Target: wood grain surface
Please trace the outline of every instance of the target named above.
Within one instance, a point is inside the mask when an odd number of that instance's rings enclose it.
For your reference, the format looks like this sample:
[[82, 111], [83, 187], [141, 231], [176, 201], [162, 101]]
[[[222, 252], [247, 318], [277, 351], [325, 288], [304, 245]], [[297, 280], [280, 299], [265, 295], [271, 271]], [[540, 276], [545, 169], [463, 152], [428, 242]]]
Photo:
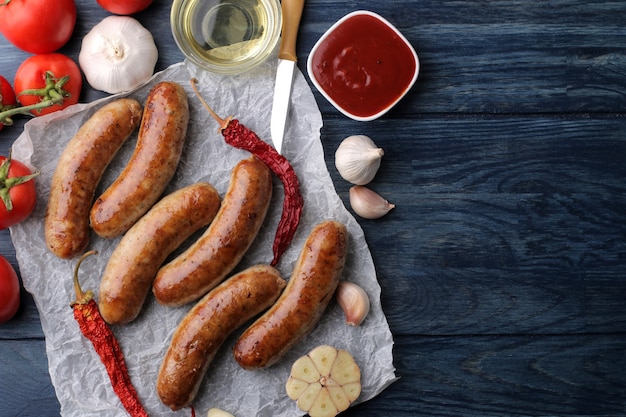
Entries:
[[[334, 168], [334, 152], [342, 139], [353, 134], [367, 134], [385, 150], [382, 166], [371, 187], [397, 206], [388, 216], [378, 220], [359, 219], [372, 252], [382, 290], [382, 304], [395, 339], [394, 361], [399, 379], [374, 399], [345, 411], [344, 416], [626, 416], [626, 2], [559, 0], [532, 2], [516, 0], [472, 1], [381, 1], [307, 0], [298, 41], [299, 68], [304, 72], [307, 55], [321, 34], [346, 13], [365, 8], [381, 14], [399, 28], [417, 50], [422, 67], [418, 81], [409, 94], [382, 119], [365, 123], [346, 119], [313, 89], [323, 117], [322, 139], [328, 168], [339, 194], [348, 207], [348, 185]], [[13, 321], [0, 326], [0, 416], [59, 416], [59, 407], [49, 375], [40, 318], [30, 295], [23, 293], [21, 310]], [[160, 53], [157, 71], [182, 60], [169, 30], [170, 1], [155, 0], [153, 6], [134, 16], [153, 33]], [[72, 40], [61, 51], [77, 59], [82, 36], [107, 14], [92, 0], [78, 0], [78, 23]], [[0, 37], [0, 74], [11, 80], [21, 61], [28, 56]], [[4, 155], [21, 132], [25, 119], [21, 118], [0, 132], [0, 154]], [[8, 230], [0, 231], [0, 253], [18, 268]], [[81, 103], [105, 96], [85, 86]]]

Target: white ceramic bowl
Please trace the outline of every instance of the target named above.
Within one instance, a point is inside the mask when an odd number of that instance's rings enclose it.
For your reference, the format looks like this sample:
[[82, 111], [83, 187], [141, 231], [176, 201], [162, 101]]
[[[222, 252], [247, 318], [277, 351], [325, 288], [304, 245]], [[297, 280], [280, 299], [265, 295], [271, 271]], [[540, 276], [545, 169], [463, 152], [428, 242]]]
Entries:
[[189, 60], [200, 67], [212, 72], [223, 74], [238, 74], [250, 70], [262, 62], [272, 53], [280, 38], [282, 19], [280, 0], [174, 0], [172, 5], [170, 19], [173, 36], [179, 48]]
[[346, 116], [359, 121], [370, 121], [378, 118], [387, 112], [403, 98], [417, 80], [420, 68], [418, 56], [411, 44], [392, 24], [378, 14], [368, 11], [361, 10], [350, 13], [342, 18], [329, 28], [314, 46], [307, 60], [307, 71], [313, 84], [331, 104]]

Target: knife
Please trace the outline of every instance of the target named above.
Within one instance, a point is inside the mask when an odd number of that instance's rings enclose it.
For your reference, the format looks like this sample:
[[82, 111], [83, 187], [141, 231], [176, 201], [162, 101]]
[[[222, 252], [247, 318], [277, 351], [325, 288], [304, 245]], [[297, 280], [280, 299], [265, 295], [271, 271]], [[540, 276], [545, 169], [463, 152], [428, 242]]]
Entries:
[[296, 53], [296, 42], [299, 24], [304, 5], [304, 0], [282, 0], [282, 36], [279, 49], [278, 60], [271, 118], [271, 124], [270, 128], [272, 141], [276, 150], [280, 153], [282, 147], [289, 107], [291, 93], [297, 58]]

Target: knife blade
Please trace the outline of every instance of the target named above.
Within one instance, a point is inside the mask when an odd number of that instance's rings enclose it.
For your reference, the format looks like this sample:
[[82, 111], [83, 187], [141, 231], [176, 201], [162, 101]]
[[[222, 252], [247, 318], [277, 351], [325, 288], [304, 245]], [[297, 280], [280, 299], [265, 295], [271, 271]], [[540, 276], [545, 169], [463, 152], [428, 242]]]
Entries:
[[281, 151], [285, 132], [294, 75], [297, 61], [296, 50], [296, 43], [297, 35], [304, 4], [304, 0], [282, 0], [281, 8], [282, 12], [282, 35], [279, 49], [278, 60], [271, 117], [271, 124], [270, 128], [272, 141], [276, 150], [280, 153]]

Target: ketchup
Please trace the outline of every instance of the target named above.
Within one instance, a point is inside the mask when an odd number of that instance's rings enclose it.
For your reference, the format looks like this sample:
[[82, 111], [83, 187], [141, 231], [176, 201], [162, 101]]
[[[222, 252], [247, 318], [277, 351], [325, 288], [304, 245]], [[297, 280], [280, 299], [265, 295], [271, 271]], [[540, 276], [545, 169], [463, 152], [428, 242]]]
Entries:
[[368, 117], [377, 114], [396, 102], [413, 83], [417, 65], [414, 53], [398, 33], [376, 17], [366, 14], [357, 14], [348, 18], [337, 26], [318, 46], [312, 57], [311, 66], [313, 74], [320, 86], [335, 103], [346, 111], [358, 117]]

